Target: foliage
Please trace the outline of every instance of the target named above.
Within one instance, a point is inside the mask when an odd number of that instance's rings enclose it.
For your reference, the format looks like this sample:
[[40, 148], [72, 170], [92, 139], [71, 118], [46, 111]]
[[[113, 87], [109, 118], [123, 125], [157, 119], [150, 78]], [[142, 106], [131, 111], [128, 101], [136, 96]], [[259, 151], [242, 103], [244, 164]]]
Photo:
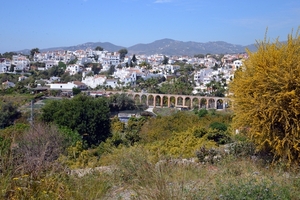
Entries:
[[54, 66], [48, 70], [48, 72], [49, 78], [53, 76], [57, 77], [61, 77], [64, 73], [65, 66], [62, 65], [66, 65], [65, 64], [61, 62], [60, 61], [58, 66]]
[[212, 140], [208, 140], [207, 137], [202, 137], [200, 138], [195, 136], [194, 132], [199, 128], [197, 126], [181, 132], [174, 132], [171, 137], [170, 137], [166, 140], [146, 145], [149, 149], [157, 154], [157, 156], [162, 155], [169, 156], [175, 158], [190, 158], [194, 157], [196, 150], [200, 148], [205, 145], [211, 147], [215, 147], [216, 143]]
[[128, 52], [129, 51], [125, 48], [121, 49], [117, 52], [120, 53], [120, 60], [124, 60], [125, 57]]
[[299, 55], [300, 47], [300, 37], [297, 33], [295, 36], [289, 35], [287, 42], [281, 43], [277, 40], [273, 43], [265, 40], [257, 43], [257, 52], [252, 53], [248, 51], [249, 59], [245, 61], [243, 66], [235, 73], [235, 76], [230, 88], [232, 93], [234, 94], [232, 98], [235, 115], [234, 120], [234, 129], [244, 129], [248, 130], [248, 136], [252, 139], [259, 149], [274, 153], [274, 160], [279, 159], [287, 163], [288, 166], [293, 163], [299, 163], [300, 157], [300, 112], [300, 82], [298, 81], [300, 72], [300, 59]]
[[[224, 185], [222, 184], [218, 185], [221, 187], [219, 189], [221, 194], [220, 195], [220, 200], [243, 199], [247, 200], [258, 199], [272, 199], [276, 200], [283, 199], [291, 199], [291, 197], [288, 192], [289, 188], [287, 187], [280, 188], [277, 184], [275, 180], [269, 179], [271, 180], [267, 180], [260, 178], [251, 177], [244, 179], [237, 183], [233, 183], [229, 181], [229, 183]], [[279, 193], [280, 195], [277, 194]]]
[[168, 57], [164, 55], [164, 57], [162, 63], [164, 65], [168, 64], [169, 58]]
[[74, 96], [81, 93], [81, 89], [74, 87], [73, 89], [72, 87], [72, 92]]
[[34, 48], [30, 50], [30, 55], [32, 59], [35, 53], [40, 53], [40, 52], [39, 48]]
[[78, 95], [71, 99], [64, 99], [60, 101], [49, 101], [42, 109], [42, 120], [46, 122], [53, 122], [58, 125], [67, 127], [74, 131], [76, 131], [82, 136], [84, 141], [90, 146], [100, 144], [100, 142], [105, 140], [110, 134], [109, 108], [105, 99], [103, 98], [95, 98], [83, 95]]
[[207, 139], [215, 142], [220, 145], [221, 143], [221, 145], [231, 142], [230, 134], [226, 131], [224, 131], [216, 129], [209, 129], [207, 136]]
[[111, 111], [131, 110], [135, 109], [135, 103], [133, 99], [129, 97], [124, 93], [120, 93], [122, 94], [115, 94], [110, 96], [108, 100], [109, 106]]
[[200, 109], [197, 114], [200, 118], [206, 116], [208, 113], [207, 109]]
[[13, 163], [15, 170], [20, 170], [20, 173], [31, 174], [36, 177], [41, 173], [44, 173], [44, 171], [49, 169], [54, 162], [64, 150], [66, 148], [65, 144], [65, 137], [61, 134], [56, 126], [52, 125], [46, 125], [38, 123], [31, 126], [29, 130], [23, 132], [22, 135], [18, 136], [19, 138], [14, 141], [17, 143], [17, 147], [13, 151], [13, 155], [15, 159]]
[[13, 124], [15, 120], [19, 118], [21, 115], [21, 113], [17, 110], [19, 109], [10, 102], [5, 102], [0, 104], [0, 129], [4, 128]]
[[204, 163], [209, 162], [207, 163], [213, 164], [219, 161], [220, 161], [222, 153], [214, 148], [207, 148], [204, 146], [202, 146], [199, 150], [195, 151], [197, 152], [195, 153], [199, 161], [199, 162]]
[[192, 83], [188, 80], [188, 76], [182, 76], [174, 80], [168, 82], [164, 82], [159, 89], [159, 92], [157, 93], [168, 94], [176, 94], [185, 95], [189, 95], [192, 93], [193, 87]]
[[0, 52], [0, 58], [7, 58], [11, 60], [12, 60], [13, 55], [18, 55], [18, 53], [14, 52], [6, 52], [2, 54]]
[[209, 127], [209, 128], [214, 129], [216, 129], [220, 131], [226, 131], [227, 129], [227, 128], [226, 124], [219, 122], [214, 122], [210, 124]]
[[98, 46], [94, 49], [97, 51], [103, 51], [104, 49], [100, 46]]

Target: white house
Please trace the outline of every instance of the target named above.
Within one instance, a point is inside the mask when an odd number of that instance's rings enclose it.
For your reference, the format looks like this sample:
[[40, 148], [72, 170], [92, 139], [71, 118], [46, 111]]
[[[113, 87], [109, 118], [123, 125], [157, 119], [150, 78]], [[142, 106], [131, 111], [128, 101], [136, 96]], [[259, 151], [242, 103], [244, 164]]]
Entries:
[[66, 72], [69, 72], [70, 75], [74, 75], [82, 71], [82, 67], [80, 67], [80, 66], [76, 64], [71, 64], [73, 65], [68, 65], [66, 69]]
[[233, 63], [234, 70], [235, 70], [239, 69], [242, 65], [243, 64], [242, 60], [235, 60]]
[[109, 87], [115, 88], [119, 86], [118, 81], [118, 79], [106, 79], [106, 84], [104, 85], [109, 86], [111, 86]]
[[95, 88], [100, 85], [104, 85], [106, 80], [106, 76], [104, 75], [96, 75], [94, 76], [83, 76], [82, 79], [82, 83], [86, 84], [87, 86], [91, 88]]
[[5, 58], [2, 59], [1, 57], [0, 62], [0, 73], [5, 73], [9, 71], [11, 66], [11, 61], [8, 59], [3, 59]]
[[57, 83], [47, 84], [50, 86], [50, 90], [72, 90], [74, 88], [78, 88], [82, 90], [85, 89], [87, 89], [86, 85], [84, 83], [77, 81], [72, 81], [74, 82], [62, 83]]

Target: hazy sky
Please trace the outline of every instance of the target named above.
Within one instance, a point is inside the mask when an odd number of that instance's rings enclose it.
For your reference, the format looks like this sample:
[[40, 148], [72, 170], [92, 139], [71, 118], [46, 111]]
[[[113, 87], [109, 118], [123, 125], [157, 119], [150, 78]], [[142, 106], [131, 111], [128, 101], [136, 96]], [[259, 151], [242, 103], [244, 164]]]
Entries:
[[37, 48], [43, 48], [75, 45], [90, 42], [110, 42], [116, 45], [127, 47], [140, 43], [150, 43], [156, 40], [167, 38], [182, 41], [194, 41], [198, 42], [223, 41], [234, 44], [248, 45], [253, 43], [257, 40], [263, 40], [268, 27], [268, 36], [271, 40], [275, 39], [286, 40], [288, 34], [297, 30], [300, 24], [300, 0], [173, 0], [20, 0], [6, 0], [1, 2], [0, 17], [0, 52]]

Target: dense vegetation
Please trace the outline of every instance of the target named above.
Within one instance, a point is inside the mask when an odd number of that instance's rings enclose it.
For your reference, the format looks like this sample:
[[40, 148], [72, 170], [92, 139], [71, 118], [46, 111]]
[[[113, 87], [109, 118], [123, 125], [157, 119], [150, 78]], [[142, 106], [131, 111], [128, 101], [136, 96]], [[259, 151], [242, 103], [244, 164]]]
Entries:
[[94, 145], [98, 145], [102, 142], [105, 141], [110, 134], [109, 109], [107, 102], [104, 98], [95, 98], [84, 95], [78, 95], [72, 99], [64, 99], [60, 101], [51, 101], [46, 104], [42, 109], [42, 115], [41, 117], [42, 121], [49, 123], [49, 122], [53, 122], [57, 125], [70, 128], [72, 130], [77, 132], [81, 135], [88, 146]]
[[286, 43], [263, 41], [257, 44], [258, 50], [253, 53], [249, 52], [249, 59], [245, 61], [244, 65], [235, 73], [235, 77], [230, 89], [233, 94], [234, 110], [235, 114], [234, 123], [235, 128], [245, 132], [255, 143], [259, 149], [267, 152], [271, 152], [274, 156], [274, 161], [280, 160], [288, 165], [295, 163], [299, 163], [300, 157], [300, 112], [300, 84], [299, 80], [300, 70], [300, 37], [297, 33], [295, 36], [289, 35]]
[[[110, 119], [105, 114], [109, 109], [110, 100], [102, 97], [98, 98], [91, 98], [80, 94], [72, 99], [59, 100], [46, 100], [46, 105], [42, 108], [40, 118], [37, 116], [33, 125], [21, 123], [20, 119], [13, 125], [0, 130], [0, 172], [1, 198], [12, 199], [68, 199], [72, 198], [81, 199], [115, 199], [129, 197], [133, 199], [195, 199], [212, 198], [229, 199], [233, 197], [239, 198], [242, 189], [244, 195], [250, 198], [260, 197], [265, 198], [277, 197], [290, 199], [299, 195], [298, 190], [294, 189], [286, 190], [290, 185], [299, 186], [300, 182], [295, 179], [286, 180], [276, 175], [276, 168], [271, 171], [264, 170], [268, 162], [255, 163], [249, 159], [255, 154], [253, 146], [242, 135], [238, 137], [231, 135], [231, 126], [232, 112], [204, 111], [182, 112], [172, 108], [169, 115], [163, 116], [159, 113], [167, 113], [161, 109], [156, 109], [158, 117], [154, 118], [146, 114], [140, 117], [131, 117], [126, 125], [115, 117], [106, 122], [103, 118]], [[102, 137], [95, 140], [90, 147], [84, 145], [85, 141], [84, 134], [86, 130], [89, 135], [95, 134], [95, 138]], [[223, 144], [238, 142], [229, 148], [230, 153], [225, 155]], [[96, 123], [108, 123], [109, 131], [105, 135], [103, 127]], [[262, 174], [258, 177], [246, 175], [257, 171]], [[101, 116], [91, 115], [95, 111]], [[85, 121], [88, 117], [94, 120]], [[235, 191], [232, 187], [241, 188]], [[253, 192], [247, 194], [248, 189]], [[295, 176], [290, 171], [290, 176]]]

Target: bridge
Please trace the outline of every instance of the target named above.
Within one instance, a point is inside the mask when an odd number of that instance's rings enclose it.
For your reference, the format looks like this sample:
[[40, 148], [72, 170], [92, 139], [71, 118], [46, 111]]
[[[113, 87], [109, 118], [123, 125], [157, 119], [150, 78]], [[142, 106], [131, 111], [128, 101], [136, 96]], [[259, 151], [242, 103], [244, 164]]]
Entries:
[[119, 94], [124, 93], [128, 95], [129, 97], [133, 98], [136, 103], [139, 104], [144, 104], [148, 106], [159, 107], [167, 107], [186, 108], [188, 109], [197, 107], [200, 109], [204, 108], [207, 109], [222, 109], [222, 110], [228, 107], [229, 103], [229, 98], [221, 97], [196, 96], [190, 95], [183, 95], [165, 94], [147, 93], [143, 93], [128, 91], [130, 92], [114, 91], [106, 91], [106, 94]]

